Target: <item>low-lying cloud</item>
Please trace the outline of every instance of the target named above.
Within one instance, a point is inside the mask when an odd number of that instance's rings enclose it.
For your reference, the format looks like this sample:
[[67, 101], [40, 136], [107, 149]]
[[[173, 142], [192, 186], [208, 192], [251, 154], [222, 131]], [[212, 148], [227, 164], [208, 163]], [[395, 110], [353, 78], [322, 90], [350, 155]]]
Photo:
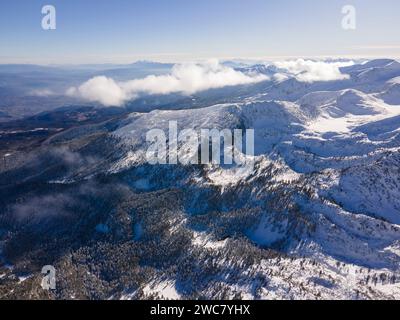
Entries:
[[136, 98], [141, 94], [162, 94], [179, 93], [189, 95], [197, 92], [231, 86], [257, 83], [269, 79], [266, 75], [255, 73], [244, 73], [223, 65], [218, 62], [208, 62], [206, 63], [196, 63], [175, 65], [170, 74], [157, 76], [153, 75], [148, 76], [142, 79], [137, 79], [124, 82], [118, 82], [110, 78], [103, 76], [94, 77], [76, 88], [70, 88], [66, 93], [71, 96], [77, 96], [86, 100], [94, 102], [98, 102], [106, 106], [121, 106], [126, 102]]
[[52, 90], [48, 89], [36, 89], [29, 92], [29, 95], [34, 96], [43, 97], [47, 97], [55, 95], [55, 94]]
[[275, 64], [278, 68], [285, 69], [290, 74], [295, 77], [298, 81], [311, 83], [318, 81], [326, 81], [343, 80], [351, 78], [348, 74], [343, 74], [340, 70], [341, 67], [350, 66], [355, 63], [351, 61], [347, 62], [332, 62], [318, 61], [298, 59], [296, 60], [277, 62]]
[[48, 195], [29, 198], [25, 203], [13, 205], [11, 208], [12, 217], [16, 219], [17, 221], [22, 222], [26, 221], [35, 222], [39, 221], [43, 219], [52, 218], [63, 217], [67, 216], [69, 211], [67, 208], [71, 206], [75, 203], [73, 198], [67, 195], [63, 194], [57, 194], [53, 195]]

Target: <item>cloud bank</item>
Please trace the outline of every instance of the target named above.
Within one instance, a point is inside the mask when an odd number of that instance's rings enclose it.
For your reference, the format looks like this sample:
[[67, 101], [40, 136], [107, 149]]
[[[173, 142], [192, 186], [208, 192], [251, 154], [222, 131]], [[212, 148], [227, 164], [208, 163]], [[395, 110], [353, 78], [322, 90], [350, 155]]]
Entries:
[[279, 68], [284, 69], [290, 74], [295, 77], [298, 81], [311, 83], [318, 81], [326, 81], [343, 80], [351, 78], [349, 75], [341, 73], [340, 69], [341, 67], [350, 66], [355, 63], [351, 61], [347, 62], [332, 62], [318, 61], [298, 59], [299, 60], [285, 61], [273, 63]]
[[36, 89], [31, 91], [27, 94], [34, 96], [43, 97], [48, 97], [56, 94], [51, 90], [49, 89]]
[[189, 95], [197, 92], [229, 86], [251, 84], [263, 81], [269, 79], [265, 75], [254, 73], [244, 73], [223, 65], [218, 62], [208, 62], [206, 63], [196, 63], [175, 65], [170, 74], [157, 76], [152, 75], [142, 79], [137, 79], [125, 82], [117, 82], [110, 78], [103, 76], [94, 77], [77, 88], [73, 87], [68, 90], [67, 94], [71, 96], [77, 96], [89, 101], [98, 102], [106, 106], [121, 106], [126, 102], [136, 98], [141, 94], [161, 94], [180, 93]]

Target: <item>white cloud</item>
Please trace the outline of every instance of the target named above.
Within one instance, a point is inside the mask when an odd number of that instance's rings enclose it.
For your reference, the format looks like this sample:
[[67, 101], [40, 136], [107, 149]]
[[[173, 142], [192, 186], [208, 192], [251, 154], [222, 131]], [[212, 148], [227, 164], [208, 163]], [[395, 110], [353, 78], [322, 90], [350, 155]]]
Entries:
[[351, 61], [347, 62], [334, 62], [316, 61], [299, 59], [289, 61], [275, 62], [275, 65], [279, 68], [285, 69], [291, 74], [299, 81], [303, 82], [328, 81], [340, 80], [349, 79], [349, 75], [341, 73], [340, 68], [342, 67], [349, 66], [355, 63]]
[[232, 68], [223, 65], [216, 61], [212, 61], [205, 63], [195, 63], [175, 65], [170, 74], [157, 76], [152, 75], [142, 79], [138, 79], [125, 82], [117, 82], [112, 79], [102, 76], [93, 78], [83, 84], [77, 88], [71, 88], [67, 91], [67, 95], [78, 96], [90, 101], [99, 102], [104, 105], [109, 106], [119, 106], [126, 102], [135, 98], [141, 93], [150, 94], [159, 94], [180, 93], [189, 95], [201, 91], [229, 86], [257, 83], [268, 79], [267, 76], [259, 74], [247, 74], [237, 71]]
[[67, 90], [67, 95], [74, 96], [79, 96], [86, 100], [91, 101], [99, 102], [107, 106], [118, 106], [123, 104], [127, 99], [127, 93], [122, 89], [120, 85], [116, 83], [113, 79], [108, 78], [104, 76], [98, 76], [91, 79], [84, 83], [78, 88], [71, 88]]
[[288, 75], [281, 73], [277, 73], [273, 75], [273, 79], [277, 81], [278, 82], [282, 82], [289, 79], [290, 77]]
[[30, 95], [35, 96], [42, 97], [46, 97], [54, 95], [54, 92], [52, 90], [48, 89], [37, 89], [29, 92]]

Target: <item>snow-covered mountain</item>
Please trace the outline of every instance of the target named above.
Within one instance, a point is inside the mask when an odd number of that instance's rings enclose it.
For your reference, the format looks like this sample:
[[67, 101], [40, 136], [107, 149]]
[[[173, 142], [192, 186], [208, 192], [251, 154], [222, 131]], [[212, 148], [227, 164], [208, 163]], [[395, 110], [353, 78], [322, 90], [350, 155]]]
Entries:
[[[34, 271], [46, 258], [59, 269], [60, 284], [53, 298], [93, 298], [136, 299], [162, 297], [167, 298], [330, 299], [400, 299], [400, 62], [384, 59], [339, 68], [348, 77], [341, 80], [305, 82], [288, 72], [277, 81], [274, 75], [283, 73], [280, 68], [265, 65], [241, 66], [243, 72], [259, 72], [272, 78], [262, 83], [242, 87], [239, 94], [232, 94], [232, 89], [218, 91], [218, 99], [203, 108], [175, 110], [155, 110], [145, 113], [132, 113], [97, 124], [82, 126], [58, 133], [33, 150], [19, 155], [16, 164], [3, 168], [0, 175], [3, 210], [0, 230], [3, 258], [9, 264], [0, 270], [0, 289], [1, 296], [19, 295], [36, 279]], [[168, 131], [169, 121], [176, 121], [180, 129], [255, 129], [254, 167], [214, 165], [151, 165], [146, 162], [146, 133], [153, 128]], [[36, 209], [38, 202], [53, 205], [58, 214]], [[12, 281], [19, 274], [30, 274], [28, 281]]]

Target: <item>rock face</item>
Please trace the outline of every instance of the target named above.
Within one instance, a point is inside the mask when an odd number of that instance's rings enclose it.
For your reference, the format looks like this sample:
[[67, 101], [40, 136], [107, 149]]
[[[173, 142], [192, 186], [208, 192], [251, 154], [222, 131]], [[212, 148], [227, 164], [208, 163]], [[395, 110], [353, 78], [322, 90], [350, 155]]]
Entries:
[[[189, 298], [222, 299], [399, 299], [400, 295], [400, 103], [398, 92], [399, 63], [391, 60], [378, 60], [341, 69], [350, 79], [328, 82], [302, 83], [292, 77], [274, 84], [246, 86], [230, 100], [231, 88], [222, 105], [210, 103], [204, 108], [133, 113], [96, 124], [79, 126], [54, 135], [39, 146], [13, 155], [15, 164], [2, 167], [0, 174], [0, 298], [97, 299], [185, 299]], [[181, 129], [255, 129], [254, 167], [248, 168], [238, 165], [151, 165], [146, 162], [146, 132], [155, 128], [167, 131], [169, 121], [176, 121]], [[40, 289], [41, 269], [45, 265], [54, 265], [57, 271], [57, 289], [48, 293]], [[218, 103], [223, 92], [218, 91]]]

